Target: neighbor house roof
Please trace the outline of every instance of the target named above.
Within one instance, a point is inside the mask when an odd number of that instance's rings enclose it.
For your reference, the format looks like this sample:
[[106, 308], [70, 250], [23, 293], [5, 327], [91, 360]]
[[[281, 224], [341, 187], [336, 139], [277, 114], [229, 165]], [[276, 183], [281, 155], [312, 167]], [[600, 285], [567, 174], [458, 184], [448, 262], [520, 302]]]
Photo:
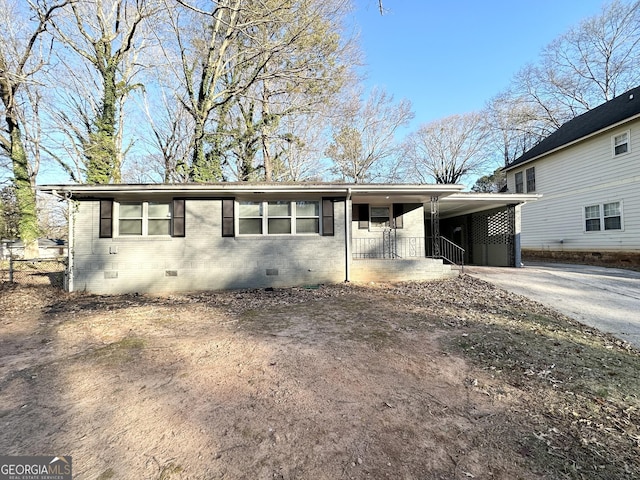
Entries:
[[513, 162], [504, 168], [509, 170], [519, 165], [539, 158], [547, 154], [570, 145], [576, 142], [616, 126], [640, 115], [640, 85], [591, 110], [565, 123], [553, 133], [544, 139]]

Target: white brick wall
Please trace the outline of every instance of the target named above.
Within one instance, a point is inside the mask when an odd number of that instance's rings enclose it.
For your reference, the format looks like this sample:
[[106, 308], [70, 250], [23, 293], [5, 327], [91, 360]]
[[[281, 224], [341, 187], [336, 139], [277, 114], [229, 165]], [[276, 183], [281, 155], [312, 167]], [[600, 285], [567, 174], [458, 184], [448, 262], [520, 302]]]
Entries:
[[221, 233], [221, 200], [196, 200], [186, 199], [186, 236], [182, 238], [156, 237], [134, 237], [98, 238], [99, 201], [83, 201], [78, 203], [74, 226], [75, 234], [73, 257], [74, 290], [105, 294], [140, 292], [156, 292], [276, 287], [310, 284], [342, 282], [346, 279], [345, 246], [344, 202], [335, 202], [334, 207], [335, 236], [263, 236], [222, 238]]

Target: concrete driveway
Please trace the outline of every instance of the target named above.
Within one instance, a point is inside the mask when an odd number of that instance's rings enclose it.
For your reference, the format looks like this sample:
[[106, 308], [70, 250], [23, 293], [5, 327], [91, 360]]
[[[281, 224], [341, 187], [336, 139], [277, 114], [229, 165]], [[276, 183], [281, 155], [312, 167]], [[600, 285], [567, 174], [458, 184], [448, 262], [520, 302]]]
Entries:
[[577, 320], [584, 324], [612, 334], [640, 349], [640, 272], [583, 265], [563, 264], [541, 264], [529, 264], [523, 268], [477, 267], [473, 266], [465, 267], [465, 273], [490, 282], [503, 289], [528, 297]]

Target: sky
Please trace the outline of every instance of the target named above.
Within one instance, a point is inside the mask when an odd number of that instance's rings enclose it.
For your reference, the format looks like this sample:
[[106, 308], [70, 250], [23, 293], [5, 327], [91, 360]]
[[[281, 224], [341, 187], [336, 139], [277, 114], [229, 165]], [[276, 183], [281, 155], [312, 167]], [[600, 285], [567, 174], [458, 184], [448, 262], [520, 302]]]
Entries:
[[[581, 21], [600, 12], [605, 0], [382, 0], [386, 12], [380, 16], [377, 0], [354, 0], [355, 6], [351, 19], [355, 29], [359, 31], [360, 43], [364, 58], [365, 87], [382, 87], [397, 100], [406, 98], [411, 101], [415, 117], [409, 126], [400, 132], [400, 136], [418, 129], [420, 125], [455, 114], [462, 114], [482, 109], [486, 102], [506, 88], [514, 75], [528, 63], [536, 62], [543, 48], [556, 38]], [[38, 183], [68, 182], [67, 176], [53, 165], [42, 166]]]
[[387, 13], [381, 16], [377, 0], [357, 0], [354, 21], [360, 30], [360, 42], [365, 58], [366, 87], [382, 87], [396, 99], [407, 98], [412, 102], [415, 118], [408, 128], [412, 132], [423, 124], [452, 115], [480, 110], [493, 97], [505, 89], [514, 75], [528, 63], [535, 63], [544, 47], [584, 19], [600, 13], [605, 0], [382, 0]]

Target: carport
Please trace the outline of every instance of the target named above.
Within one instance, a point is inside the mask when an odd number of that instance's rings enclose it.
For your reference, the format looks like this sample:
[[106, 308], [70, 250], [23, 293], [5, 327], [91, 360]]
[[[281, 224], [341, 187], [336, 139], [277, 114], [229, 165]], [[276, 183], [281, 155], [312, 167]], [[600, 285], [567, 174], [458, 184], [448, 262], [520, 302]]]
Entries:
[[[521, 222], [521, 207], [524, 203], [537, 200], [542, 195], [501, 193], [455, 193], [439, 200], [437, 209], [432, 209], [431, 236], [443, 236], [465, 249], [465, 264], [484, 266], [498, 266], [517, 267], [521, 266], [520, 242]], [[432, 218], [438, 216], [437, 221]], [[437, 228], [439, 232], [433, 232]]]

